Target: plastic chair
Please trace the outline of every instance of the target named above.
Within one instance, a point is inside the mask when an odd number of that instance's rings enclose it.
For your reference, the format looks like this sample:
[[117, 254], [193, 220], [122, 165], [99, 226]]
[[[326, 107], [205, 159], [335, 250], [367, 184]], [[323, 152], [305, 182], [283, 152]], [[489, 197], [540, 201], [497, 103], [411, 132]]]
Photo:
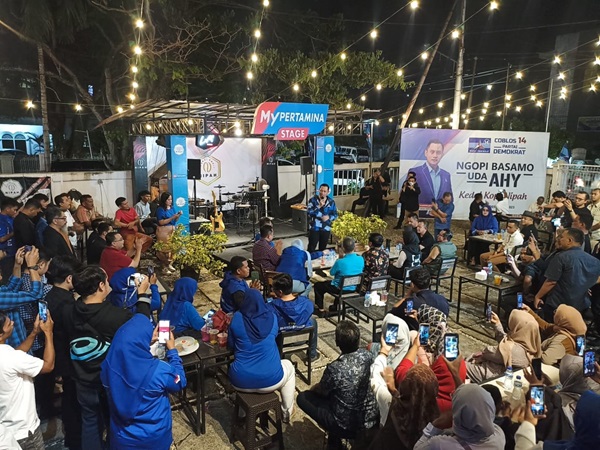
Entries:
[[[278, 395], [274, 393], [261, 394], [253, 393], [246, 393], [237, 391], [235, 399], [230, 442], [232, 443], [236, 441], [239, 434], [239, 439], [246, 450], [251, 450], [255, 449], [278, 442], [280, 450], [284, 448], [282, 426], [282, 415], [281, 404]], [[245, 426], [239, 426], [239, 411], [240, 407], [245, 413]], [[269, 434], [269, 423], [275, 426], [276, 432], [273, 434]], [[257, 430], [257, 419], [260, 419], [260, 427], [261, 431]], [[269, 414], [270, 410], [274, 412], [275, 419], [273, 420]]]
[[286, 358], [287, 360], [293, 354], [303, 353], [306, 357], [307, 370], [307, 374], [305, 375], [299, 370], [296, 362], [293, 362], [297, 374], [303, 381], [309, 385], [311, 384], [312, 374], [312, 370], [310, 352], [310, 345], [312, 341], [314, 333], [314, 328], [310, 326], [299, 329], [281, 330], [276, 339], [280, 354], [282, 359]]
[[435, 286], [435, 292], [438, 293], [440, 284], [442, 280], [450, 279], [450, 293], [449, 300], [452, 301], [454, 276], [456, 268], [458, 257], [453, 258], [442, 259], [436, 275], [431, 276], [433, 282]]

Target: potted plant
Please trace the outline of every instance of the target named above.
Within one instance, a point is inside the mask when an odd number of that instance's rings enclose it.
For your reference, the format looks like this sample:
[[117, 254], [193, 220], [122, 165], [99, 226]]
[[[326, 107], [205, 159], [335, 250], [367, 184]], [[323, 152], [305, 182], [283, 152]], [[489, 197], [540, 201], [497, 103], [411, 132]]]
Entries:
[[338, 217], [332, 224], [332, 232], [339, 242], [346, 237], [351, 237], [355, 239], [356, 243], [363, 247], [368, 245], [368, 238], [370, 234], [376, 232], [383, 233], [387, 226], [386, 222], [378, 216], [374, 215], [367, 217], [362, 217], [347, 211], [341, 211]]
[[167, 241], [163, 242], [156, 242], [154, 248], [158, 251], [172, 253], [173, 265], [179, 267], [181, 277], [189, 277], [199, 280], [201, 268], [218, 275], [222, 271], [224, 264], [213, 256], [214, 253], [221, 253], [224, 249], [224, 245], [227, 240], [227, 236], [223, 233], [210, 233], [207, 226], [200, 229], [198, 234], [190, 234], [183, 225], [178, 225]]

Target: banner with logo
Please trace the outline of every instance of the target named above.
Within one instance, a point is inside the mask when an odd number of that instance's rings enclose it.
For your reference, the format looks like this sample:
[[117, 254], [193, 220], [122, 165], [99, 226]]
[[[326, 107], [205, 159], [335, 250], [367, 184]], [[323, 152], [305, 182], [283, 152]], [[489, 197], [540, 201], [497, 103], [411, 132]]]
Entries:
[[496, 204], [495, 195], [504, 190], [508, 192], [510, 213], [520, 214], [541, 195], [544, 195], [549, 138], [549, 134], [537, 132], [418, 129], [402, 129], [402, 138], [400, 148], [400, 183], [404, 180], [409, 171], [414, 172], [421, 191], [419, 202], [422, 208], [430, 207], [433, 199], [440, 201], [445, 192], [452, 192], [455, 206], [454, 219], [468, 219], [470, 205], [476, 193], [482, 193], [485, 202]]
[[329, 105], [323, 104], [292, 103], [270, 102], [264, 102], [259, 105], [255, 111], [252, 132], [252, 134], [259, 135], [275, 135], [277, 140], [302, 140], [306, 139], [311, 135], [315, 135], [321, 133], [325, 127]]
[[52, 201], [51, 188], [51, 177], [45, 176], [37, 177], [24, 177], [13, 175], [12, 176], [0, 177], [0, 201], [7, 197], [12, 198], [22, 203], [37, 193], [41, 193], [47, 195]]

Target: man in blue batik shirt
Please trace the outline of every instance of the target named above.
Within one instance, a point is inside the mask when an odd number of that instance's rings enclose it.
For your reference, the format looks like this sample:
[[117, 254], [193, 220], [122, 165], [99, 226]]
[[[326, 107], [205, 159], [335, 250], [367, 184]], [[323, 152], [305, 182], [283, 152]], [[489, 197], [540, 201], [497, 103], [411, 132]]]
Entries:
[[455, 209], [451, 192], [445, 192], [440, 203], [433, 202], [432, 204], [431, 215], [435, 217], [434, 225], [435, 233], [435, 239], [442, 229], [450, 233], [451, 225], [451, 221], [454, 210]]
[[319, 193], [311, 198], [308, 205], [307, 210], [310, 225], [309, 228], [308, 253], [314, 252], [319, 244], [319, 251], [325, 250], [330, 236], [332, 222], [337, 219], [338, 215], [335, 201], [329, 197], [330, 187], [326, 184], [321, 184], [319, 188]]

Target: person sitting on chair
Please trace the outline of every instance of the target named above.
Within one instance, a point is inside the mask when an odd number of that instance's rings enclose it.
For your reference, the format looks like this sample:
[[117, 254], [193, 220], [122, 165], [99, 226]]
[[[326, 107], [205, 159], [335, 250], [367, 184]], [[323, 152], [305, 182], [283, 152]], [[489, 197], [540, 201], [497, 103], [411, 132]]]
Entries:
[[372, 279], [382, 276], [387, 275], [389, 264], [389, 254], [387, 250], [383, 245], [384, 237], [379, 233], [371, 233], [369, 237], [369, 248], [362, 256], [365, 262], [363, 282], [362, 281], [361, 292], [365, 292], [367, 289]]
[[397, 260], [389, 267], [388, 272], [394, 279], [403, 279], [405, 269], [420, 265], [421, 251], [417, 234], [412, 231], [411, 227], [406, 226], [403, 232], [403, 240], [404, 244]]
[[368, 190], [364, 187], [362, 187], [359, 193], [359, 197], [353, 201], [351, 208], [351, 212], [355, 214], [355, 210], [358, 205], [365, 205], [369, 199], [370, 195]]
[[483, 253], [480, 257], [481, 264], [483, 267], [487, 266], [488, 262], [492, 262], [495, 270], [498, 270], [498, 264], [507, 264], [506, 253], [511, 254], [516, 247], [523, 245], [523, 236], [519, 230], [519, 223], [515, 220], [509, 220], [506, 231], [507, 231], [502, 243], [496, 251]]
[[[429, 271], [431, 275], [437, 276], [443, 259], [456, 258], [457, 252], [457, 248], [455, 244], [451, 242], [452, 234], [447, 230], [440, 230], [437, 236], [437, 243], [434, 244], [429, 254], [422, 263]], [[442, 269], [444, 270], [439, 274], [442, 275], [446, 273], [447, 269]]]
[[[336, 295], [340, 294], [340, 285], [342, 277], [358, 275], [362, 273], [364, 268], [364, 261], [362, 257], [354, 253], [355, 245], [355, 240], [349, 236], [343, 239], [342, 247], [343, 253], [340, 257], [334, 264], [330, 271], [331, 276], [334, 276], [333, 280], [319, 282], [314, 285], [315, 300], [315, 304], [319, 309], [320, 314], [324, 314], [324, 297], [325, 293]], [[351, 292], [356, 290], [358, 286], [346, 286], [343, 291]], [[335, 312], [338, 308], [337, 298], [333, 305], [329, 308], [330, 312]]]

